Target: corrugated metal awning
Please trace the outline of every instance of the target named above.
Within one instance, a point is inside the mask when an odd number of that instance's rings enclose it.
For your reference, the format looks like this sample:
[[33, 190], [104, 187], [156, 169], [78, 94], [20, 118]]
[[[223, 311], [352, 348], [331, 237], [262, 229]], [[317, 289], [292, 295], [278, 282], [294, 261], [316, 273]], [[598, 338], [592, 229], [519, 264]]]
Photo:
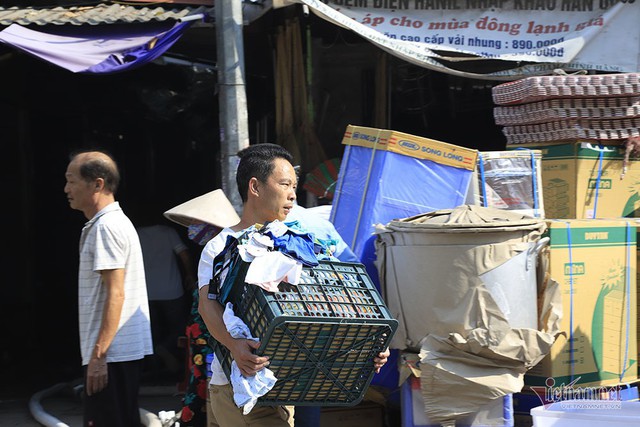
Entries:
[[213, 17], [214, 8], [203, 6], [196, 7], [172, 5], [168, 6], [137, 6], [101, 3], [93, 6], [43, 7], [0, 7], [0, 26], [8, 26], [12, 24], [18, 24], [23, 26], [36, 25], [92, 25], [138, 23], [157, 21], [178, 21], [188, 16], [202, 14]]

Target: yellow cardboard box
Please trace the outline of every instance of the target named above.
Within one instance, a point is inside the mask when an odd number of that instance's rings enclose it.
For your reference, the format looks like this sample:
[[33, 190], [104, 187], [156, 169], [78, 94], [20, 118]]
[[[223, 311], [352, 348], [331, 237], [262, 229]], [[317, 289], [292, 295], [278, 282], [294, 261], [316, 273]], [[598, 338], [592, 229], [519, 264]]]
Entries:
[[617, 384], [637, 380], [637, 348], [636, 229], [634, 220], [616, 219], [609, 220], [599, 219], [590, 220], [570, 219], [548, 221], [550, 242], [549, 257], [549, 275], [560, 284], [562, 291], [562, 328], [567, 337], [560, 336], [545, 359], [529, 371], [525, 378], [527, 385], [548, 386], [547, 378], [553, 378], [555, 386], [566, 385], [577, 379], [576, 384], [593, 386]]
[[[637, 262], [637, 266], [640, 265], [640, 220], [636, 219], [636, 224], [638, 232], [636, 235], [637, 237], [637, 254], [636, 258]], [[637, 325], [640, 325], [640, 298], [637, 298]], [[638, 327], [637, 332], [638, 352], [638, 359], [640, 362], [640, 327]], [[636, 273], [637, 287], [640, 287], [640, 272], [636, 268]], [[638, 374], [640, 378], [640, 368]]]
[[522, 146], [542, 150], [542, 179], [544, 206], [546, 218], [597, 218], [640, 217], [640, 159], [630, 158], [627, 169], [622, 179], [623, 171], [624, 147], [616, 145], [598, 145], [592, 142], [576, 142], [575, 143], [541, 146], [527, 144]]
[[475, 150], [427, 138], [390, 130], [348, 125], [342, 143], [348, 145], [352, 145], [379, 150], [384, 150], [420, 159], [430, 160], [445, 165], [470, 170], [474, 170], [476, 164], [478, 152]]

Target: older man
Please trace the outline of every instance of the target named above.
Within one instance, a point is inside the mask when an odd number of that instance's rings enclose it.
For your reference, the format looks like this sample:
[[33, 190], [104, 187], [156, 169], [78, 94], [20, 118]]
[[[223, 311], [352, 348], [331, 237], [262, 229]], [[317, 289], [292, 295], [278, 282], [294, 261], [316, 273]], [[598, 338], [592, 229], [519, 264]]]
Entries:
[[152, 354], [152, 343], [142, 251], [136, 230], [115, 199], [120, 177], [116, 162], [106, 152], [88, 151], [72, 155], [65, 174], [66, 182], [64, 189], [71, 208], [82, 212], [87, 219], [80, 238], [79, 276], [78, 280], [80, 341], [84, 378], [84, 427], [140, 427], [138, 396], [141, 363], [145, 355]]

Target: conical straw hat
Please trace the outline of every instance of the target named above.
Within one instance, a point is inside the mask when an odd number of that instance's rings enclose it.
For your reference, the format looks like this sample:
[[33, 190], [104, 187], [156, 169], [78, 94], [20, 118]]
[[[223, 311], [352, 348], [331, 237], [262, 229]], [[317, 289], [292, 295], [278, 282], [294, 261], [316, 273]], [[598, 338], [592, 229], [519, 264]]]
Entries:
[[220, 188], [192, 199], [168, 210], [163, 214], [167, 219], [187, 227], [190, 225], [198, 223], [207, 223], [221, 228], [230, 227], [240, 222], [240, 219], [234, 208], [224, 193]]

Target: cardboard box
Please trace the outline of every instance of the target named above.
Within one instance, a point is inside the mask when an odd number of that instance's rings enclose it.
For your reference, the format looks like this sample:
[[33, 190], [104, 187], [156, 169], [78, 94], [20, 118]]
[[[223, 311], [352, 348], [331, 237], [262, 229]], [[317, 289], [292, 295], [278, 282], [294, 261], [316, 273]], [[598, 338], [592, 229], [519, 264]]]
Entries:
[[566, 385], [577, 379], [576, 385], [585, 386], [610, 385], [632, 381], [637, 378], [637, 334], [636, 229], [634, 220], [615, 219], [609, 220], [600, 219], [588, 220], [571, 219], [567, 220], [550, 220], [548, 232], [550, 237], [549, 262], [549, 275], [562, 286], [563, 309], [562, 328], [567, 337], [560, 336], [551, 349], [550, 355], [529, 371], [525, 378], [527, 385], [548, 386], [547, 378], [553, 378], [555, 386]]
[[384, 407], [378, 404], [371, 402], [364, 402], [352, 407], [326, 407], [322, 409], [320, 417], [320, 427], [384, 427]]
[[364, 147], [376, 150], [382, 150], [420, 159], [433, 161], [440, 164], [473, 171], [475, 167], [477, 156], [477, 150], [458, 146], [444, 142], [400, 132], [390, 130], [348, 125], [342, 143], [348, 145]]
[[598, 145], [591, 142], [577, 142], [566, 144], [539, 146], [524, 144], [526, 148], [539, 149], [542, 153], [542, 182], [545, 213], [547, 218], [597, 218], [640, 217], [640, 159], [636, 158], [629, 159], [627, 170], [622, 179], [623, 171], [624, 147], [617, 145]]
[[512, 150], [510, 151], [494, 151], [480, 152], [468, 192], [466, 203], [482, 206], [508, 210], [537, 218], [545, 218], [542, 187], [541, 156], [540, 150]]
[[[640, 265], [640, 220], [636, 220], [636, 224], [638, 232], [636, 235], [637, 237], [637, 254], [636, 258], [637, 262], [637, 266]], [[640, 298], [637, 298], [637, 325], [640, 325]], [[640, 362], [640, 327], [638, 327], [637, 332], [638, 352], [638, 359]], [[636, 273], [637, 287], [640, 287], [640, 272], [637, 268]], [[640, 368], [638, 368], [638, 375], [640, 378]]]

